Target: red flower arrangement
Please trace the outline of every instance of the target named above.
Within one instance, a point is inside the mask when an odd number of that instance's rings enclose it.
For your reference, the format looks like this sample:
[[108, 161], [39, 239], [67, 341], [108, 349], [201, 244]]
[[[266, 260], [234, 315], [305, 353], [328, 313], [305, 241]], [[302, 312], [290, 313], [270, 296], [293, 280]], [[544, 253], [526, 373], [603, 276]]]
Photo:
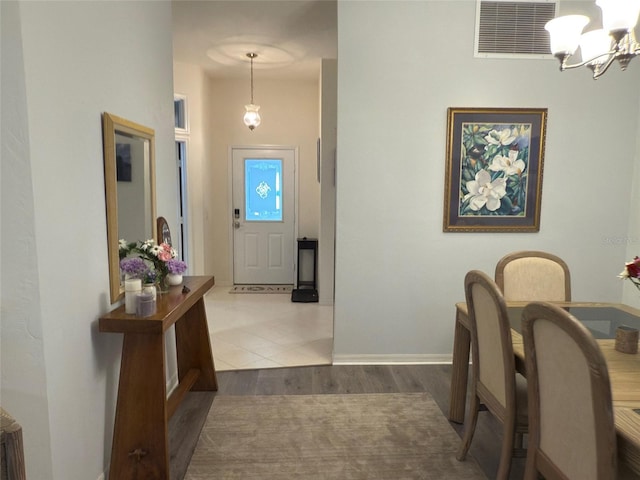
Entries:
[[631, 262], [627, 262], [624, 269], [618, 276], [619, 278], [624, 279], [629, 279], [640, 291], [640, 257], [636, 256]]

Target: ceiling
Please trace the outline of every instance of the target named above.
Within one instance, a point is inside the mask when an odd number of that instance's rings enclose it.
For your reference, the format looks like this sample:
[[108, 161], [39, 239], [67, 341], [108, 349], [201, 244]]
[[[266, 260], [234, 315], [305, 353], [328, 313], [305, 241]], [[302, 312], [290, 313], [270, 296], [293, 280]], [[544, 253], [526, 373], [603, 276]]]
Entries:
[[173, 0], [173, 45], [174, 61], [201, 66], [212, 78], [239, 78], [247, 76], [250, 59], [245, 55], [251, 51], [259, 55], [254, 59], [254, 78], [317, 78], [321, 58], [337, 58], [337, 4], [335, 0]]

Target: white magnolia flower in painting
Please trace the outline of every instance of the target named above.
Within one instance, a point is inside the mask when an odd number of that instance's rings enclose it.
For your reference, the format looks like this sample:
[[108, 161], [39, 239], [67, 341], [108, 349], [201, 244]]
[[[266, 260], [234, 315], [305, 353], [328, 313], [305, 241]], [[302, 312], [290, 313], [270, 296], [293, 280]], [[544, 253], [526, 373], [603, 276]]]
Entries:
[[495, 172], [500, 171], [504, 171], [506, 175], [520, 175], [525, 170], [526, 166], [525, 162], [521, 159], [517, 159], [518, 154], [518, 150], [510, 150], [508, 156], [496, 155], [493, 159], [489, 169]]
[[514, 128], [513, 134], [510, 128], [506, 128], [499, 131], [494, 129], [489, 132], [490, 133], [483, 138], [490, 144], [495, 145], [510, 145], [516, 138], [517, 131]]
[[505, 179], [501, 177], [491, 181], [491, 175], [486, 170], [482, 170], [475, 174], [475, 180], [469, 181], [466, 184], [469, 193], [465, 195], [463, 200], [471, 199], [469, 204], [471, 209], [478, 212], [484, 205], [490, 211], [494, 211], [500, 208], [501, 203], [500, 199], [506, 195], [506, 183]]

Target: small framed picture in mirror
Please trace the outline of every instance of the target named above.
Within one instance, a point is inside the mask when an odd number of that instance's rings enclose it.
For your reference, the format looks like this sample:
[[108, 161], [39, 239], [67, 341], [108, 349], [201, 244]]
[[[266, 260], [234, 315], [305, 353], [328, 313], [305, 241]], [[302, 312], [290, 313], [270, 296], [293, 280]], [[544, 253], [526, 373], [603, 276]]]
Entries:
[[164, 217], [157, 217], [157, 226], [158, 244], [165, 243], [172, 246], [172, 242], [171, 235], [168, 223]]
[[127, 143], [116, 143], [116, 174], [118, 182], [131, 182], [132, 178], [131, 145]]

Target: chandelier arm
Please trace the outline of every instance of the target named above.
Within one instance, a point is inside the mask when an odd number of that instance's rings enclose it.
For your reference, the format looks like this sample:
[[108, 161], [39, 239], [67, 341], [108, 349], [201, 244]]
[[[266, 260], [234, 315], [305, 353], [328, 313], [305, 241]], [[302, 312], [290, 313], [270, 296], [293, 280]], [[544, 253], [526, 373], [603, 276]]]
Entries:
[[557, 54], [556, 56], [560, 62], [560, 69], [561, 71], [573, 69], [581, 67], [587, 65], [597, 59], [607, 56], [608, 58], [607, 63], [611, 63], [616, 56], [617, 50], [611, 50], [606, 53], [579, 63], [573, 64], [568, 64], [567, 62], [571, 55], [567, 54]]
[[599, 65], [593, 68], [593, 80], [597, 79], [605, 73], [609, 68], [618, 55], [612, 55], [603, 66]]

